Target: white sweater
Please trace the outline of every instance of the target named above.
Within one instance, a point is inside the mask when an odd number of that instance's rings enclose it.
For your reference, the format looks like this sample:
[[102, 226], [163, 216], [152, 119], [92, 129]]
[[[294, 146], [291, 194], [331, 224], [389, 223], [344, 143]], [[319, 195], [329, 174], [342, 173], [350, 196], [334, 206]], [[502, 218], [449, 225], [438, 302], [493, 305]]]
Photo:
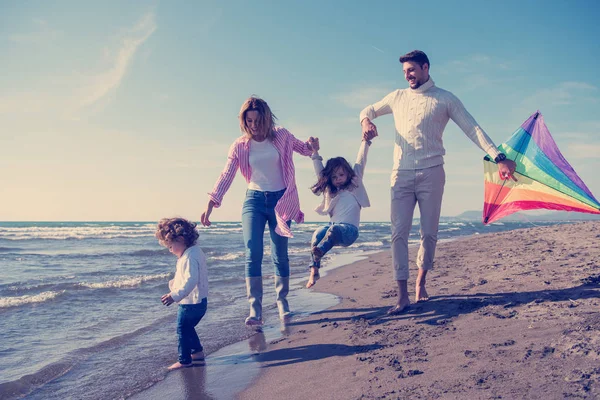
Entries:
[[170, 294], [174, 301], [180, 304], [197, 304], [201, 302], [203, 298], [208, 297], [208, 275], [205, 255], [197, 244], [186, 249], [177, 262], [175, 277], [169, 282]]
[[365, 108], [360, 114], [360, 121], [367, 117], [371, 120], [386, 114], [393, 114], [395, 123], [396, 135], [394, 150], [394, 171], [422, 169], [444, 164], [443, 157], [445, 153], [442, 137], [445, 127], [451, 118], [475, 144], [494, 159], [499, 153], [494, 143], [468, 112], [458, 98], [450, 92], [436, 87], [431, 77], [427, 82], [417, 89], [399, 89], [389, 94], [380, 101]]

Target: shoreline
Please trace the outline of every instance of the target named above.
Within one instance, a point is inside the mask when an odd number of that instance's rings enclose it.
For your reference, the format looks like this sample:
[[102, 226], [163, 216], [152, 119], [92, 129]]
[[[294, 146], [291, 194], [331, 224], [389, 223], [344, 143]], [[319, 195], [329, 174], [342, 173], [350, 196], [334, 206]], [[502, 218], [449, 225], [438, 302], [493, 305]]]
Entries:
[[[175, 398], [182, 399], [231, 399], [248, 387], [259, 376], [260, 368], [258, 357], [270, 344], [284, 339], [289, 333], [289, 328], [285, 329], [280, 325], [275, 306], [264, 304], [265, 323], [259, 331], [243, 327], [243, 318], [240, 323], [240, 330], [246, 332], [231, 343], [207, 354], [206, 363], [195, 363], [194, 367], [168, 373], [165, 378], [140, 391], [127, 396], [131, 400]], [[293, 307], [293, 321], [300, 321], [313, 314], [321, 312], [339, 303], [341, 298], [330, 293], [314, 292], [304, 287], [308, 276], [308, 270], [305, 275], [291, 279], [288, 299]], [[326, 266], [322, 268], [322, 278], [343, 267], [359, 262], [368, 260], [370, 255], [380, 253], [385, 250], [375, 250], [361, 253], [343, 254], [335, 254]]]
[[[305, 399], [315, 395], [330, 399], [437, 398], [597, 398], [600, 394], [600, 318], [600, 248], [596, 245], [600, 240], [600, 221], [520, 229], [511, 231], [471, 236], [438, 245], [435, 269], [427, 276], [430, 301], [413, 304], [405, 314], [389, 317], [384, 312], [396, 302], [395, 282], [391, 281], [390, 252], [382, 252], [332, 272], [317, 283], [315, 290], [332, 293], [343, 299], [339, 304], [290, 324], [290, 334], [281, 340], [272, 341], [256, 359], [261, 364], [261, 373], [237, 398], [245, 400], [271, 398]], [[408, 290], [413, 296], [416, 268], [412, 264]], [[411, 247], [411, 261], [415, 259], [415, 249]]]

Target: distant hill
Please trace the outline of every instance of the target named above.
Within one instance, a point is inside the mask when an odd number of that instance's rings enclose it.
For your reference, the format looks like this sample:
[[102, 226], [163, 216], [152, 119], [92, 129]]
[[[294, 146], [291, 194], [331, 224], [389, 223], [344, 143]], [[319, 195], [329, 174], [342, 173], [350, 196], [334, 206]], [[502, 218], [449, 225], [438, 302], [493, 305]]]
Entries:
[[[595, 221], [600, 220], [600, 215], [561, 211], [542, 211], [537, 210], [533, 211], [525, 211], [516, 213], [503, 218], [502, 220], [509, 221], [521, 221], [525, 220], [536, 221], [589, 221], [593, 220]], [[481, 221], [482, 217], [482, 210], [470, 210], [462, 213], [451, 218], [472, 221], [474, 220]]]

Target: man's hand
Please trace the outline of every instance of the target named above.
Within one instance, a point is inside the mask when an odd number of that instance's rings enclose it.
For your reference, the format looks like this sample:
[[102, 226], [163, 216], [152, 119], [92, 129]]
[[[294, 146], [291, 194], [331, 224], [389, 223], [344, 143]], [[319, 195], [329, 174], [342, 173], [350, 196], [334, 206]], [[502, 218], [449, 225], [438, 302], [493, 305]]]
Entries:
[[[373, 124], [369, 118], [364, 118], [361, 122], [363, 138], [364, 140], [370, 140], [378, 135], [377, 129], [375, 125]], [[367, 139], [367, 135], [373, 135], [368, 139]]]
[[512, 160], [507, 159], [503, 161], [499, 161], [498, 164], [497, 162], [499, 175], [501, 180], [508, 180], [506, 179], [512, 178], [515, 182], [519, 180], [513, 175], [516, 169], [516, 163]]
[[174, 301], [172, 297], [169, 292], [169, 294], [166, 294], [161, 297], [161, 302], [166, 306], [168, 306], [175, 302]]
[[310, 137], [307, 142], [308, 145], [311, 150], [312, 150], [313, 154], [317, 153], [320, 149], [320, 146], [318, 137]]

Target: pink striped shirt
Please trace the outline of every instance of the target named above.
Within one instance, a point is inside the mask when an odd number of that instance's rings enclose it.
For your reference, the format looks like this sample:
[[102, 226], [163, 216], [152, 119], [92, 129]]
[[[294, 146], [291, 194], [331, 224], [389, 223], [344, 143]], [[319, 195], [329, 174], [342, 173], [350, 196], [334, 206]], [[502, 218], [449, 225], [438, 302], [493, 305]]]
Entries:
[[[312, 152], [306, 143], [299, 140], [283, 127], [274, 127], [274, 133], [273, 144], [279, 153], [284, 182], [286, 186], [285, 192], [275, 207], [277, 222], [276, 232], [283, 237], [294, 237], [286, 222], [292, 220], [298, 223], [304, 222], [304, 215], [300, 209], [300, 204], [295, 179], [295, 170], [293, 160], [293, 151], [305, 156], [310, 156]], [[244, 178], [249, 182], [252, 174], [249, 161], [250, 139], [244, 134], [232, 144], [229, 151], [227, 162], [211, 193], [209, 193], [209, 198], [215, 203], [215, 207], [220, 207], [222, 199], [230, 187], [239, 167]]]

